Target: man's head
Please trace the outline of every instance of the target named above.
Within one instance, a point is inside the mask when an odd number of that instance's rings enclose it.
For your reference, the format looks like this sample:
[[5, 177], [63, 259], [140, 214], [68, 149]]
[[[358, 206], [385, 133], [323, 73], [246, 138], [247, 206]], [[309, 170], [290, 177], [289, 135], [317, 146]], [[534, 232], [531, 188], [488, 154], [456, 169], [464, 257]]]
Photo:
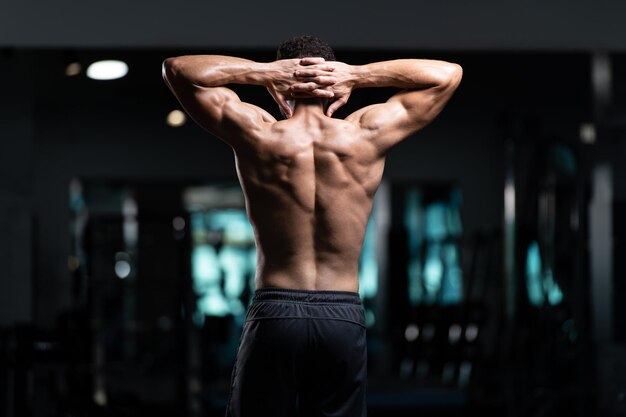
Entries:
[[300, 36], [284, 41], [277, 50], [277, 60], [286, 59], [312, 57], [321, 57], [328, 61], [336, 61], [333, 49], [325, 42], [316, 37], [304, 35], [306, 36]]

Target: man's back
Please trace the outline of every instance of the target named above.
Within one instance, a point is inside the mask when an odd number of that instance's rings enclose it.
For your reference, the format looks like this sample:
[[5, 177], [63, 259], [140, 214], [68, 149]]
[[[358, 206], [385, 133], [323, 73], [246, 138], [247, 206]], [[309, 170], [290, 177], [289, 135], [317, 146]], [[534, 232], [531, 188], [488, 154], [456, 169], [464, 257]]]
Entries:
[[258, 258], [256, 283], [258, 288], [267, 287], [355, 291], [358, 287], [358, 260], [374, 194], [381, 180], [385, 159], [374, 145], [366, 139], [357, 125], [348, 121], [333, 119], [304, 107], [291, 118], [271, 124], [261, 131], [251, 147], [235, 151], [240, 181], [246, 196], [248, 215], [256, 231]]
[[[328, 45], [312, 37], [298, 37], [285, 42], [279, 49], [279, 60], [267, 65], [233, 57], [215, 56], [179, 57], [164, 62], [164, 79], [195, 121], [231, 146], [236, 156], [237, 170], [246, 198], [247, 210], [254, 227], [258, 253], [256, 289], [248, 311], [233, 373], [227, 417], [284, 417], [296, 415], [307, 417], [337, 416], [362, 417], [366, 415], [366, 373], [367, 354], [364, 313], [358, 292], [358, 261], [374, 194], [382, 177], [385, 155], [390, 148], [428, 124], [441, 110], [461, 80], [460, 66], [439, 61], [399, 60], [353, 66], [334, 61], [334, 54]], [[331, 119], [333, 112], [346, 103], [353, 89], [363, 87], [396, 87], [402, 90], [386, 102], [359, 109], [344, 120]], [[263, 109], [241, 101], [235, 93], [224, 86], [231, 83], [260, 85], [266, 87], [288, 120], [278, 121]]]

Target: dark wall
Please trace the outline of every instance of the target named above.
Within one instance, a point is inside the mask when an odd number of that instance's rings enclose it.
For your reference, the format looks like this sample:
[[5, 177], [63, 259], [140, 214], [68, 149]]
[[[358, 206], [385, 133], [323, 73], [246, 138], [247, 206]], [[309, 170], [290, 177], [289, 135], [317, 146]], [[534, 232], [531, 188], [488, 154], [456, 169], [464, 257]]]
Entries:
[[27, 321], [31, 319], [32, 305], [32, 260], [31, 253], [33, 229], [31, 203], [33, 192], [33, 167], [34, 145], [33, 125], [34, 121], [32, 87], [23, 75], [30, 67], [30, 56], [0, 56], [0, 219], [0, 325], [17, 321]]
[[164, 0], [136, 1], [113, 0], [97, 4], [72, 0], [22, 0], [4, 2], [0, 16], [0, 46], [61, 47], [134, 47], [273, 48], [285, 37], [305, 33], [317, 34], [340, 48], [382, 49], [477, 50], [626, 50], [625, 3], [617, 0], [595, 2], [584, 0], [532, 0], [521, 2], [490, 0], [471, 2], [460, 0], [434, 1], [421, 0], [355, 1], [322, 2], [316, 4], [275, 0], [241, 2], [237, 1], [199, 1], [173, 2]]

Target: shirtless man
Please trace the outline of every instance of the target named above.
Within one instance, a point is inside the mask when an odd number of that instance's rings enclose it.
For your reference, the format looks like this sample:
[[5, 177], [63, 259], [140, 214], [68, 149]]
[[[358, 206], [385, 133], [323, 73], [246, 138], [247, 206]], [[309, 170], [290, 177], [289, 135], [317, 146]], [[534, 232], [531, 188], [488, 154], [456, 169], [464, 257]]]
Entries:
[[[365, 416], [366, 351], [364, 317], [358, 293], [358, 261], [374, 195], [382, 177], [386, 154], [393, 146], [421, 129], [437, 116], [458, 86], [462, 72], [460, 66], [442, 61], [405, 59], [354, 66], [335, 61], [332, 48], [318, 39], [306, 36], [285, 41], [279, 49], [277, 62], [261, 63], [228, 56], [187, 56], [166, 59], [163, 66], [164, 79], [190, 116], [201, 126], [230, 145], [234, 152], [238, 176], [245, 195], [248, 216], [254, 228], [257, 251], [256, 291], [247, 316], [234, 370], [227, 417], [336, 416], [348, 417]], [[361, 108], [343, 120], [330, 118], [347, 101], [353, 89], [367, 87], [395, 87], [401, 90], [386, 102]], [[252, 84], [266, 87], [280, 108], [286, 120], [278, 120], [261, 108], [241, 101], [227, 84]]]

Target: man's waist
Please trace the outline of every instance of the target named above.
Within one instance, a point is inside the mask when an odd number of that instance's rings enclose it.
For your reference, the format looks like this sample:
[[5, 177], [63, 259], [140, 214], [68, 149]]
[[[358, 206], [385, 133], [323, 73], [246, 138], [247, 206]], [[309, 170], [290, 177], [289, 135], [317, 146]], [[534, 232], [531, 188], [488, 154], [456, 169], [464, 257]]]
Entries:
[[253, 302], [270, 301], [283, 301], [290, 302], [311, 303], [315, 304], [320, 303], [328, 303], [361, 305], [361, 298], [357, 292], [347, 291], [323, 290], [311, 290], [293, 289], [268, 287], [255, 290], [253, 298]]
[[343, 291], [318, 291], [296, 290], [276, 288], [264, 288], [256, 291], [246, 318], [246, 322], [251, 322], [267, 320], [332, 320], [352, 323], [365, 328], [365, 316], [359, 293]]

